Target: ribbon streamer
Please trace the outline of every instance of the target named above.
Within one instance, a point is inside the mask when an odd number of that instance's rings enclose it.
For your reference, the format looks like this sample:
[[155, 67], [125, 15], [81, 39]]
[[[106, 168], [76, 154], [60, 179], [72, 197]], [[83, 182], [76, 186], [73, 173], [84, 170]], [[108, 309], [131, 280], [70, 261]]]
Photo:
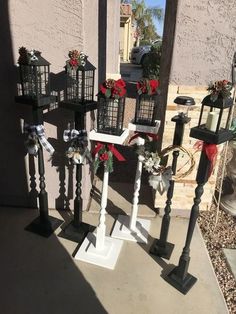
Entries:
[[[118, 161], [125, 161], [125, 159], [121, 153], [114, 147], [114, 144], [107, 144], [108, 150], [109, 151], [116, 157]], [[103, 143], [97, 142], [96, 145], [95, 149], [93, 151], [93, 155], [96, 155], [101, 149], [105, 147], [105, 144]]]
[[153, 187], [153, 189], [157, 190], [160, 194], [161, 195], [168, 190], [170, 185], [170, 181], [172, 178], [172, 171], [171, 167], [167, 167], [164, 171], [159, 173], [160, 174], [153, 174], [149, 176], [149, 185]]
[[210, 177], [214, 168], [216, 161], [218, 151], [217, 146], [216, 144], [212, 144], [201, 141], [197, 141], [194, 145], [194, 148], [199, 151], [204, 151], [207, 157], [211, 164], [210, 165], [209, 173], [208, 174], [208, 178]]
[[146, 137], [146, 136], [151, 138], [154, 140], [152, 141], [157, 141], [159, 137], [158, 136], [157, 134], [148, 133], [144, 132], [141, 132], [135, 131], [135, 133], [130, 139], [128, 143], [130, 144], [133, 140], [139, 137]]
[[55, 150], [45, 137], [45, 133], [44, 126], [42, 125], [33, 125], [25, 124], [24, 127], [24, 134], [28, 135], [30, 141], [31, 139], [37, 138], [39, 142], [46, 151], [52, 156], [55, 151]]

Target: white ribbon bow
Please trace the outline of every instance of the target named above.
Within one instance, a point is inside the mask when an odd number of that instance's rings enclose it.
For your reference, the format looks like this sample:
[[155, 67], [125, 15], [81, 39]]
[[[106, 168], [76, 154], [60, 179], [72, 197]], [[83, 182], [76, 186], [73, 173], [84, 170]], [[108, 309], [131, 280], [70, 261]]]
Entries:
[[163, 172], [157, 175], [153, 175], [155, 174], [149, 176], [149, 185], [153, 187], [153, 189], [157, 190], [160, 194], [161, 195], [163, 195], [164, 192], [168, 190], [170, 185], [170, 181], [172, 178], [172, 171], [171, 167], [167, 167]]

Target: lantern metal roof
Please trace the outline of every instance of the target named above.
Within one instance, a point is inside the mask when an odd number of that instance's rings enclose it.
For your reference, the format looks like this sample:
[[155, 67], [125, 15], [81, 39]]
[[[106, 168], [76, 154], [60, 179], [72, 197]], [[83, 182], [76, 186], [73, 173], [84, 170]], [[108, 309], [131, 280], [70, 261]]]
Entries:
[[[25, 66], [48, 66], [51, 64], [48, 61], [41, 56], [41, 52], [39, 51], [34, 51], [34, 56], [38, 59], [34, 60], [30, 59], [30, 56], [27, 63], [19, 63], [20, 65]], [[33, 58], [33, 55], [32, 56]]]
[[[86, 63], [85, 66], [81, 66], [81, 65], [77, 67], [77, 70], [82, 71], [92, 71], [96, 70], [96, 67], [87, 60], [86, 59]], [[68, 58], [67, 63], [69, 60]], [[66, 66], [65, 67], [66, 69]]]

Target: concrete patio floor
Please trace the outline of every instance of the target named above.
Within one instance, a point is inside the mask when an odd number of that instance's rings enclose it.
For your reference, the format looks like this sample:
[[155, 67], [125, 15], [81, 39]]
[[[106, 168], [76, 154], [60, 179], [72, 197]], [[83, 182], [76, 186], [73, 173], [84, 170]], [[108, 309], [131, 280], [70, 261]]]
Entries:
[[[159, 217], [151, 218], [151, 225], [150, 236], [148, 245], [142, 245], [131, 242], [124, 242], [115, 270], [110, 270], [74, 260], [72, 256], [77, 247], [76, 243], [57, 237], [60, 227], [56, 231], [54, 235], [47, 239], [24, 230], [25, 226], [31, 222], [37, 215], [37, 210], [6, 208], [2, 208], [0, 212], [1, 264], [1, 292], [0, 312], [4, 314], [94, 314], [104, 313], [115, 314], [176, 314], [180, 313], [199, 314], [221, 314], [228, 313], [222, 294], [219, 288], [202, 238], [199, 229], [195, 230], [191, 247], [191, 259], [189, 272], [198, 278], [197, 282], [187, 295], [183, 295], [167, 283], [161, 276], [177, 263], [184, 243], [188, 220], [181, 218], [172, 218], [169, 240], [176, 245], [170, 261], [154, 258], [148, 254], [148, 250], [153, 240], [159, 233], [161, 221]], [[96, 225], [98, 221], [98, 214], [84, 212], [83, 217], [84, 221]], [[58, 212], [54, 210], [51, 215], [68, 220], [72, 216], [67, 212]], [[111, 229], [115, 219], [109, 215], [106, 215], [107, 223], [107, 235]]]

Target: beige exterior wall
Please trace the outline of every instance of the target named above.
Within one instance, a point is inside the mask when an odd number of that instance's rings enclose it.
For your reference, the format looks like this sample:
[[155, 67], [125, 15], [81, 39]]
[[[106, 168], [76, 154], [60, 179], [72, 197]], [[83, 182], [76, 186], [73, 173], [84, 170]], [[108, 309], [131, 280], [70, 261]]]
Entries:
[[196, 2], [191, 0], [179, 0], [177, 18], [175, 41], [174, 46], [172, 68], [170, 80], [171, 84], [180, 85], [207, 85], [211, 81], [226, 79], [231, 80], [231, 67], [233, 55], [236, 50], [236, 37], [235, 33], [236, 25], [236, 6], [234, 0], [200, 0]]
[[[200, 0], [196, 2], [191, 0], [178, 0], [178, 6], [176, 28], [171, 69], [167, 106], [163, 144], [163, 148], [172, 144], [174, 132], [175, 123], [171, 122], [171, 118], [176, 114], [176, 106], [173, 102], [176, 96], [184, 95], [189, 96], [194, 98], [197, 104], [194, 109], [189, 114], [191, 121], [185, 128], [185, 133], [183, 142], [183, 146], [193, 153], [196, 161], [196, 166], [194, 171], [189, 176], [175, 183], [175, 192], [172, 201], [172, 213], [175, 215], [188, 215], [193, 203], [194, 192], [196, 185], [195, 177], [199, 161], [200, 153], [196, 153], [192, 147], [197, 140], [189, 137], [190, 128], [197, 125], [199, 116], [202, 99], [208, 94], [206, 88], [210, 81], [226, 79], [231, 80], [231, 66], [234, 53], [236, 50], [236, 36], [235, 32], [236, 24], [236, 10], [235, 1], [219, 0], [210, 1]], [[216, 183], [218, 168], [217, 162], [213, 173], [208, 182], [205, 186], [200, 207], [203, 210], [209, 209], [211, 205]], [[155, 202], [156, 207], [165, 208], [166, 195], [160, 196], [157, 192]], [[181, 164], [180, 157], [177, 164]]]
[[[64, 81], [60, 81], [60, 72], [64, 71], [63, 67], [69, 50], [74, 49], [82, 50], [89, 56], [89, 60], [97, 67], [98, 61], [98, 0], [87, 1], [83, 0], [54, 0], [48, 1], [26, 0], [22, 1], [10, 0], [1, 7], [0, 18], [0, 46], [5, 48], [1, 50], [0, 82], [1, 80], [0, 94], [1, 104], [0, 108], [1, 128], [5, 134], [1, 134], [1, 151], [5, 152], [0, 156], [0, 169], [1, 173], [0, 184], [0, 204], [24, 206], [31, 206], [35, 205], [33, 201], [34, 197], [30, 198], [29, 189], [35, 190], [35, 183], [37, 183], [37, 158], [35, 158], [36, 174], [32, 157], [29, 164], [28, 157], [25, 153], [23, 138], [21, 131], [21, 121], [32, 122], [31, 108], [26, 106], [14, 103], [16, 81], [14, 65], [18, 62], [18, 48], [23, 45], [30, 49], [33, 48], [42, 51], [42, 55], [51, 63], [51, 70], [53, 74], [55, 90], [60, 91], [64, 88]], [[45, 151], [45, 166], [46, 188], [48, 195], [50, 208], [61, 208], [68, 207], [73, 208], [73, 203], [75, 183], [75, 174], [72, 168], [68, 166], [64, 157], [66, 146], [63, 142], [62, 136], [68, 122], [73, 121], [73, 115], [70, 111], [59, 109], [45, 111], [45, 125], [46, 135], [58, 153], [52, 161], [48, 161], [50, 156]], [[119, 55], [118, 47], [119, 37], [119, 0], [108, 1], [108, 8], [107, 71], [117, 74]], [[88, 203], [91, 182], [88, 165], [84, 167], [83, 193], [84, 209]], [[94, 120], [93, 115], [87, 114], [87, 128], [92, 127]], [[114, 28], [114, 32], [108, 31]]]
[[114, 0], [110, 1], [108, 0], [107, 3], [107, 65], [106, 63], [107, 71], [107, 78], [111, 78], [116, 79], [120, 78], [119, 59], [119, 36], [120, 14], [120, 0]]
[[131, 17], [130, 17], [123, 23], [121, 23], [120, 30], [120, 51], [122, 54], [122, 61], [129, 61], [130, 53], [131, 50], [133, 46], [132, 31], [132, 26]]

